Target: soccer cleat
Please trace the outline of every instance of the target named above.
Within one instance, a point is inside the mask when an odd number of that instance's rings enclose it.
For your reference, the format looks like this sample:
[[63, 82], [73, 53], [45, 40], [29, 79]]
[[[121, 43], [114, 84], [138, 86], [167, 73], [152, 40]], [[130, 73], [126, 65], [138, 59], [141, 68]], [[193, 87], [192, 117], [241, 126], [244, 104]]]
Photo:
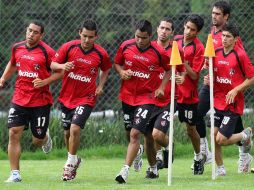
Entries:
[[8, 183], [12, 183], [21, 182], [22, 180], [19, 172], [11, 172], [10, 177], [4, 182]]
[[223, 176], [227, 175], [226, 174], [226, 172], [225, 167], [220, 167], [216, 169], [216, 177]]
[[126, 183], [128, 178], [129, 170], [129, 168], [125, 167], [124, 166], [116, 177], [115, 179], [118, 183], [123, 184], [121, 183]]
[[251, 171], [251, 165], [253, 158], [248, 152], [246, 155], [240, 155], [240, 157], [238, 163], [238, 173], [247, 173]]
[[206, 159], [205, 163], [206, 165], [212, 163], [212, 153], [209, 151], [207, 151], [206, 154]]
[[42, 146], [42, 149], [45, 154], [48, 154], [52, 149], [52, 140], [49, 133], [49, 129], [48, 128], [46, 135], [47, 133], [48, 138], [47, 142]]
[[80, 166], [81, 162], [82, 161], [80, 157], [77, 158], [77, 163], [75, 165], [69, 164], [68, 163], [65, 167], [64, 165], [64, 171], [61, 179], [64, 181], [68, 181], [72, 180], [76, 177], [77, 171], [77, 170]]
[[204, 171], [204, 166], [206, 158], [205, 154], [204, 156], [203, 154], [203, 158], [197, 161], [198, 160], [194, 160], [193, 173], [195, 175], [202, 175]]
[[141, 144], [137, 155], [133, 162], [134, 169], [137, 173], [138, 172], [141, 170], [143, 163], [142, 157], [144, 150], [143, 144], [142, 146]]
[[156, 173], [154, 173], [151, 169], [151, 167], [149, 167], [146, 172], [146, 177], [144, 178], [153, 179], [160, 177], [159, 176], [158, 172]]

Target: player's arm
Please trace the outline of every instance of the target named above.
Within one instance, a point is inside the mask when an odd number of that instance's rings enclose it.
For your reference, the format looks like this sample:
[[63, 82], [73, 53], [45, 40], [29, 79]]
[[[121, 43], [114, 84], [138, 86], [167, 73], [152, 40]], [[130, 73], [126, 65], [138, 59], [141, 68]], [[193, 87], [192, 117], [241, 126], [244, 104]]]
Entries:
[[226, 98], [226, 103], [229, 104], [233, 103], [234, 101], [234, 99], [239, 92], [243, 92], [245, 90], [249, 87], [253, 85], [254, 85], [254, 77], [253, 77], [249, 79], [247, 77], [247, 80], [246, 78], [244, 82], [237, 86], [233, 89], [227, 93]]
[[130, 69], [126, 70], [124, 70], [122, 66], [118, 64], [114, 64], [114, 67], [117, 73], [120, 75], [121, 79], [125, 80], [129, 80], [130, 79], [132, 75], [132, 71]]
[[64, 70], [68, 71], [74, 68], [74, 66], [73, 62], [67, 62], [63, 64], [59, 64], [59, 63], [53, 61], [52, 63], [51, 61], [51, 65], [50, 68], [54, 71], [60, 70]]
[[3, 87], [4, 83], [16, 72], [16, 66], [10, 63], [12, 62], [9, 61], [5, 69], [3, 74], [0, 79], [0, 87]]
[[160, 98], [164, 96], [164, 91], [166, 86], [170, 79], [171, 75], [170, 70], [169, 70], [165, 72], [161, 83], [159, 87], [155, 92], [155, 97]]
[[51, 76], [45, 79], [36, 78], [36, 79], [32, 81], [34, 85], [35, 88], [39, 88], [45, 86], [45, 85], [49, 85], [58, 80], [62, 78], [63, 78], [64, 72], [62, 69], [61, 71], [55, 72], [54, 71], [52, 75], [51, 73]]
[[186, 71], [187, 75], [193, 80], [197, 80], [198, 78], [198, 74], [194, 71], [192, 69], [189, 64], [189, 62], [185, 62], [182, 64], [184, 64]]
[[109, 71], [111, 69], [109, 69], [105, 71], [100, 70], [99, 84], [98, 85], [96, 89], [95, 94], [97, 96], [101, 95], [103, 92], [103, 88], [106, 81], [108, 77]]

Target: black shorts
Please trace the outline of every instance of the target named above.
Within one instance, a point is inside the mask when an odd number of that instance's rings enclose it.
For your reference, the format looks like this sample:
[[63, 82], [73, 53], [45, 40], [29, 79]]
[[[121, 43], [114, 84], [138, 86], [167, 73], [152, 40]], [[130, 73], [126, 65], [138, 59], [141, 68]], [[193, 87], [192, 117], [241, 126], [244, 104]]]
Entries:
[[93, 108], [91, 106], [87, 105], [81, 105], [73, 109], [70, 109], [66, 107], [62, 104], [61, 103], [62, 117], [62, 121], [64, 129], [65, 130], [69, 130], [72, 123], [73, 124], [77, 125], [82, 129], [83, 129], [87, 120], [89, 117], [91, 113]]
[[234, 134], [242, 132], [244, 128], [243, 127], [242, 120], [240, 115], [232, 112], [230, 111], [222, 111], [215, 109], [215, 116], [214, 114], [215, 122], [215, 127], [219, 128], [219, 132], [226, 137], [229, 138]]
[[147, 124], [149, 121], [152, 113], [153, 113], [155, 106], [151, 104], [147, 104], [138, 106], [133, 106], [126, 104], [123, 102], [122, 101], [122, 106], [124, 121], [125, 129], [130, 132], [131, 128], [134, 128], [140, 131], [145, 134], [149, 132], [151, 133], [153, 129], [149, 129]]
[[8, 128], [16, 127], [21, 126], [25, 126], [25, 130], [26, 129], [30, 126], [33, 136], [39, 139], [43, 139], [45, 137], [48, 127], [49, 123], [50, 109], [50, 105], [35, 107], [25, 107], [17, 105], [12, 103], [9, 111], [8, 120]]
[[[170, 104], [166, 105], [168, 106], [162, 107], [157, 107], [156, 105], [154, 112], [153, 112], [150, 120], [148, 124], [149, 126], [149, 128], [155, 128], [161, 131], [165, 134], [166, 134], [169, 128], [170, 122]], [[176, 110], [176, 103], [175, 101], [174, 108], [174, 113]]]
[[179, 113], [178, 115], [180, 122], [184, 122], [192, 126], [196, 125], [197, 119], [197, 108], [198, 104], [183, 104], [177, 103], [177, 108]]

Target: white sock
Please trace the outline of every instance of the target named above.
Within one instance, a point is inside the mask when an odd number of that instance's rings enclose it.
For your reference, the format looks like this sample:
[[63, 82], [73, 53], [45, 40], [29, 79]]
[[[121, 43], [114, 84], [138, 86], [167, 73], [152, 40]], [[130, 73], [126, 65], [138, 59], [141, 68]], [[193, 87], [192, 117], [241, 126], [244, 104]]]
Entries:
[[129, 170], [130, 166], [128, 165], [124, 165], [125, 168]]
[[202, 155], [200, 151], [197, 155], [194, 151], [194, 160], [198, 161], [202, 159]]
[[15, 178], [20, 178], [20, 171], [18, 170], [12, 170], [11, 173], [12, 176], [15, 176]]
[[77, 160], [77, 155], [73, 155], [68, 152], [68, 159], [66, 163], [66, 164], [70, 164], [75, 165], [77, 163], [78, 159]]
[[157, 175], [158, 174], [157, 165], [156, 163], [154, 166], [150, 166], [150, 171], [151, 171], [155, 174]]
[[218, 170], [219, 169], [225, 168], [223, 164], [221, 166], [217, 166]]
[[156, 158], [160, 158], [158, 159], [163, 160], [162, 149], [158, 150], [156, 154]]

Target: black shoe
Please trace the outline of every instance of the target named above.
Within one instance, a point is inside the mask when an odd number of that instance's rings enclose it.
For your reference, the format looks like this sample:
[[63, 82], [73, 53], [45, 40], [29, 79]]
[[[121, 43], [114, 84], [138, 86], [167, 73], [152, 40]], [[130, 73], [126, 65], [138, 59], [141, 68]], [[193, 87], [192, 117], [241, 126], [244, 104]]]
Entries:
[[202, 175], [204, 171], [204, 166], [206, 158], [205, 154], [204, 156], [203, 154], [203, 158], [199, 160], [198, 161], [194, 160], [194, 167], [193, 174], [196, 175]]
[[153, 179], [160, 177], [159, 176], [158, 172], [157, 174], [156, 174], [149, 170], [151, 169], [149, 167], [146, 172], [146, 178]]
[[[163, 158], [164, 168], [168, 168], [168, 154], [169, 154], [168, 150], [163, 150]], [[173, 146], [172, 155], [172, 164], [174, 161], [174, 142], [173, 144], [172, 148]]]

